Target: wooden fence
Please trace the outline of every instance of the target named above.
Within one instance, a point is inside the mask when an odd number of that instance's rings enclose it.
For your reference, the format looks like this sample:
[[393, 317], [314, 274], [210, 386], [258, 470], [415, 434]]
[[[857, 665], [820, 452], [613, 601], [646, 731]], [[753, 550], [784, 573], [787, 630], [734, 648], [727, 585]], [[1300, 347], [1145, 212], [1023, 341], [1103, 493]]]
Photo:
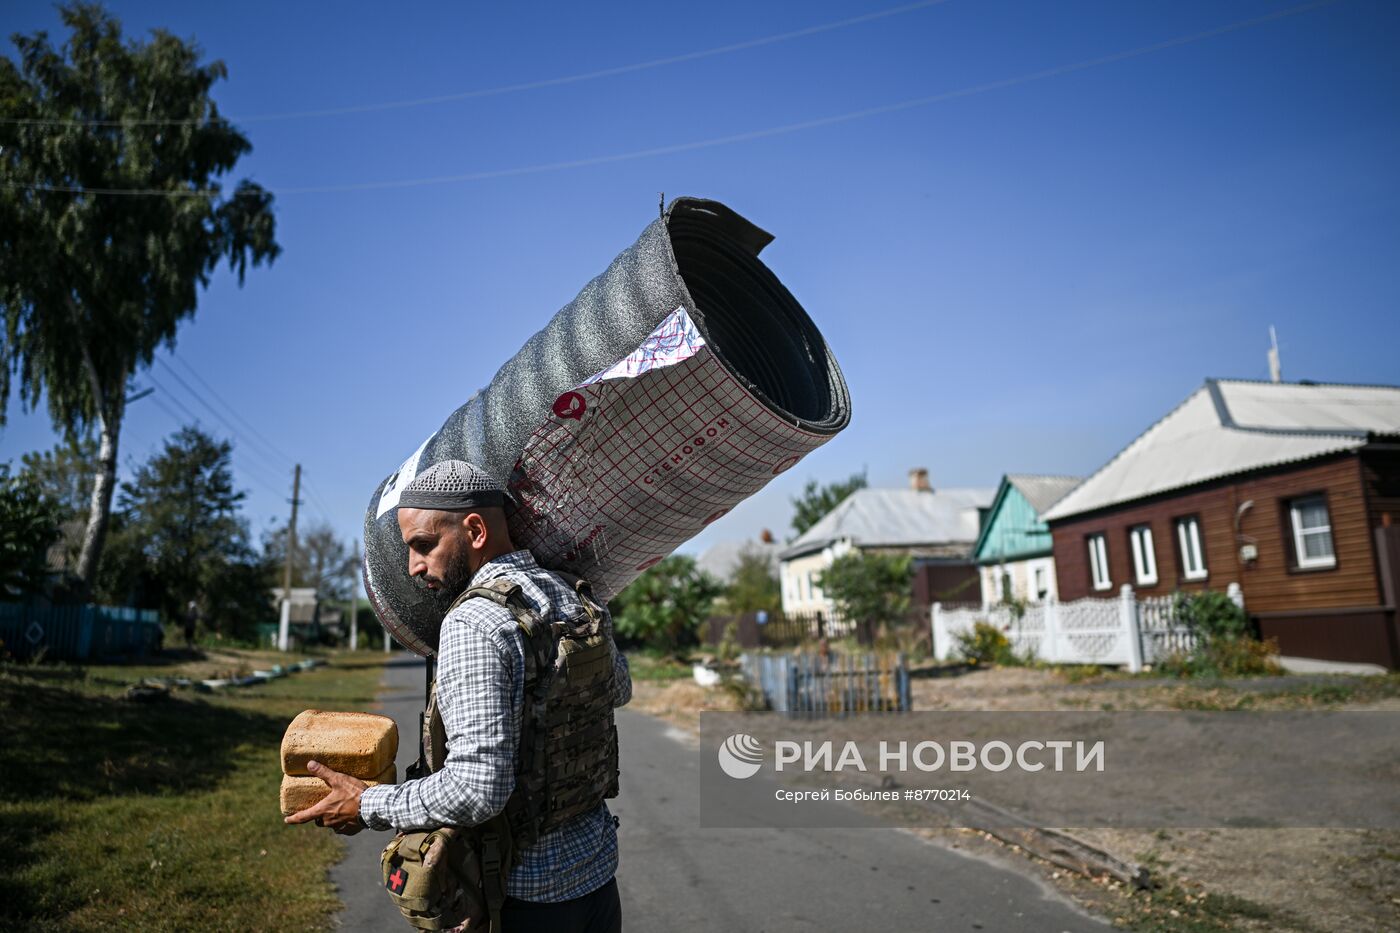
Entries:
[[741, 657], [741, 667], [748, 683], [762, 694], [770, 709], [795, 715], [820, 717], [872, 712], [903, 712], [912, 709], [908, 670], [903, 654], [826, 655], [799, 653], [795, 654], [747, 654]]
[[723, 639], [727, 627], [734, 625], [734, 636], [739, 646], [746, 649], [769, 647], [793, 647], [809, 643], [814, 644], [821, 638], [829, 634], [829, 621], [823, 613], [750, 613], [712, 617], [707, 620], [706, 643], [717, 646]]
[[161, 633], [158, 614], [155, 610], [87, 605], [54, 605], [33, 599], [23, 603], [0, 603], [0, 639], [4, 650], [17, 659], [24, 660], [40, 656], [50, 659], [86, 661], [119, 656], [141, 657], [160, 643]]

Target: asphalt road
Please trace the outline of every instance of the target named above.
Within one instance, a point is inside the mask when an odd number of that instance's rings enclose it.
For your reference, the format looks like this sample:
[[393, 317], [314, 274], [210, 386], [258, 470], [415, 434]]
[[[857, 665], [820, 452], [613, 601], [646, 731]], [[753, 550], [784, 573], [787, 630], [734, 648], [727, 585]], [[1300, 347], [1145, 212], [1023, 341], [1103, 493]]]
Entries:
[[[694, 740], [659, 720], [622, 709], [618, 715], [622, 762], [621, 795], [609, 805], [621, 821], [619, 882], [626, 928], [633, 931], [783, 933], [820, 930], [870, 930], [989, 931], [993, 933], [1046, 933], [1106, 931], [1111, 927], [1085, 915], [1027, 875], [924, 842], [912, 834], [887, 829], [757, 830], [700, 829], [696, 791], [699, 774]], [[366, 831], [347, 839], [347, 858], [331, 871], [345, 908], [338, 918], [341, 930], [390, 931], [408, 929], [379, 887], [379, 854], [389, 836]], [[417, 756], [417, 718], [423, 703], [423, 664], [402, 655], [386, 669], [380, 711], [395, 718], [400, 729], [399, 773]]]

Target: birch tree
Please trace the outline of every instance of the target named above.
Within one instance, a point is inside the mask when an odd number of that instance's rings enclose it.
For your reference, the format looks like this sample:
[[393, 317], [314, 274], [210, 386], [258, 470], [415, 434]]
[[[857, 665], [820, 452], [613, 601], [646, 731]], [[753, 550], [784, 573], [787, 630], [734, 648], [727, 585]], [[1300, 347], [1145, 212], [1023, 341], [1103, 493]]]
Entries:
[[0, 57], [0, 270], [0, 307], [5, 327], [0, 345], [0, 426], [13, 383], [26, 410], [45, 402], [55, 426], [71, 437], [96, 429], [98, 461], [77, 568], [81, 592], [91, 589], [108, 527], [129, 380], [163, 347], [173, 347], [178, 326], [196, 311], [198, 293], [225, 259], [242, 284], [247, 265], [269, 263], [277, 256], [271, 193], [244, 179], [227, 195], [219, 181], [252, 146], [219, 112], [209, 89], [228, 74], [222, 61], [202, 63], [199, 46], [156, 29], [147, 41], [123, 40], [120, 23], [99, 6], [75, 2], [59, 7], [69, 38], [56, 48], [45, 33], [11, 36], [17, 59]]

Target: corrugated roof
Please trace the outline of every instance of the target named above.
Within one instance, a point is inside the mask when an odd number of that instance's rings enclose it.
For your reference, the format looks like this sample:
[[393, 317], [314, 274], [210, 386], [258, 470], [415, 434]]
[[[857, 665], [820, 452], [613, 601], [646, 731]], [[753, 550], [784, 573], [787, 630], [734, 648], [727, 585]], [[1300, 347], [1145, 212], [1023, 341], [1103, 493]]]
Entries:
[[1051, 475], [1017, 474], [1007, 474], [1006, 480], [1019, 491], [1039, 517], [1052, 506], [1083, 481], [1082, 477]]
[[1400, 387], [1290, 384], [1211, 379], [1046, 512], [1043, 517], [1051, 521], [1230, 475], [1362, 447], [1371, 436], [1400, 434]]
[[907, 547], [954, 543], [974, 544], [979, 531], [978, 509], [989, 507], [996, 490], [985, 488], [949, 488], [926, 492], [909, 489], [867, 489], [853, 493], [782, 552], [783, 559], [817, 550], [829, 543], [844, 539], [861, 546]]
[[723, 582], [729, 581], [746, 551], [765, 558], [775, 575], [778, 570], [778, 555], [784, 546], [778, 542], [766, 543], [760, 540], [721, 541], [704, 551], [697, 559], [697, 568]]

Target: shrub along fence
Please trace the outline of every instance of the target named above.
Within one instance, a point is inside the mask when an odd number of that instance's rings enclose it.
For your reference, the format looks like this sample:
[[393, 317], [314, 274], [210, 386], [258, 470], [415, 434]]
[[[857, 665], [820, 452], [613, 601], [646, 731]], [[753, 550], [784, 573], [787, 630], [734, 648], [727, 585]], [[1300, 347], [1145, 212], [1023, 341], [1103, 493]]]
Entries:
[[162, 635], [158, 614], [155, 610], [89, 605], [52, 605], [37, 600], [21, 603], [0, 603], [0, 637], [4, 650], [21, 661], [41, 656], [50, 659], [83, 661], [104, 659], [118, 656], [141, 657], [159, 645]]
[[747, 654], [741, 657], [741, 667], [748, 683], [761, 693], [770, 709], [792, 714], [819, 717], [865, 712], [902, 712], [912, 709], [908, 670], [903, 654], [865, 654], [829, 655], [798, 653], [794, 654]]
[[[1026, 607], [1019, 617], [1009, 606], [946, 606], [937, 602], [931, 608], [931, 629], [935, 658], [948, 661], [957, 655], [957, 634], [971, 631], [977, 621], [987, 622], [1005, 633], [1015, 652], [1048, 662], [1122, 665], [1135, 672], [1176, 652], [1186, 652], [1195, 647], [1198, 635], [1177, 616], [1176, 601], [1171, 595], [1137, 599], [1132, 587], [1124, 584], [1117, 599], [1083, 599], [1062, 604], [1052, 600]], [[1238, 584], [1230, 583], [1226, 594], [1239, 606], [1243, 605], [1243, 594]]]

